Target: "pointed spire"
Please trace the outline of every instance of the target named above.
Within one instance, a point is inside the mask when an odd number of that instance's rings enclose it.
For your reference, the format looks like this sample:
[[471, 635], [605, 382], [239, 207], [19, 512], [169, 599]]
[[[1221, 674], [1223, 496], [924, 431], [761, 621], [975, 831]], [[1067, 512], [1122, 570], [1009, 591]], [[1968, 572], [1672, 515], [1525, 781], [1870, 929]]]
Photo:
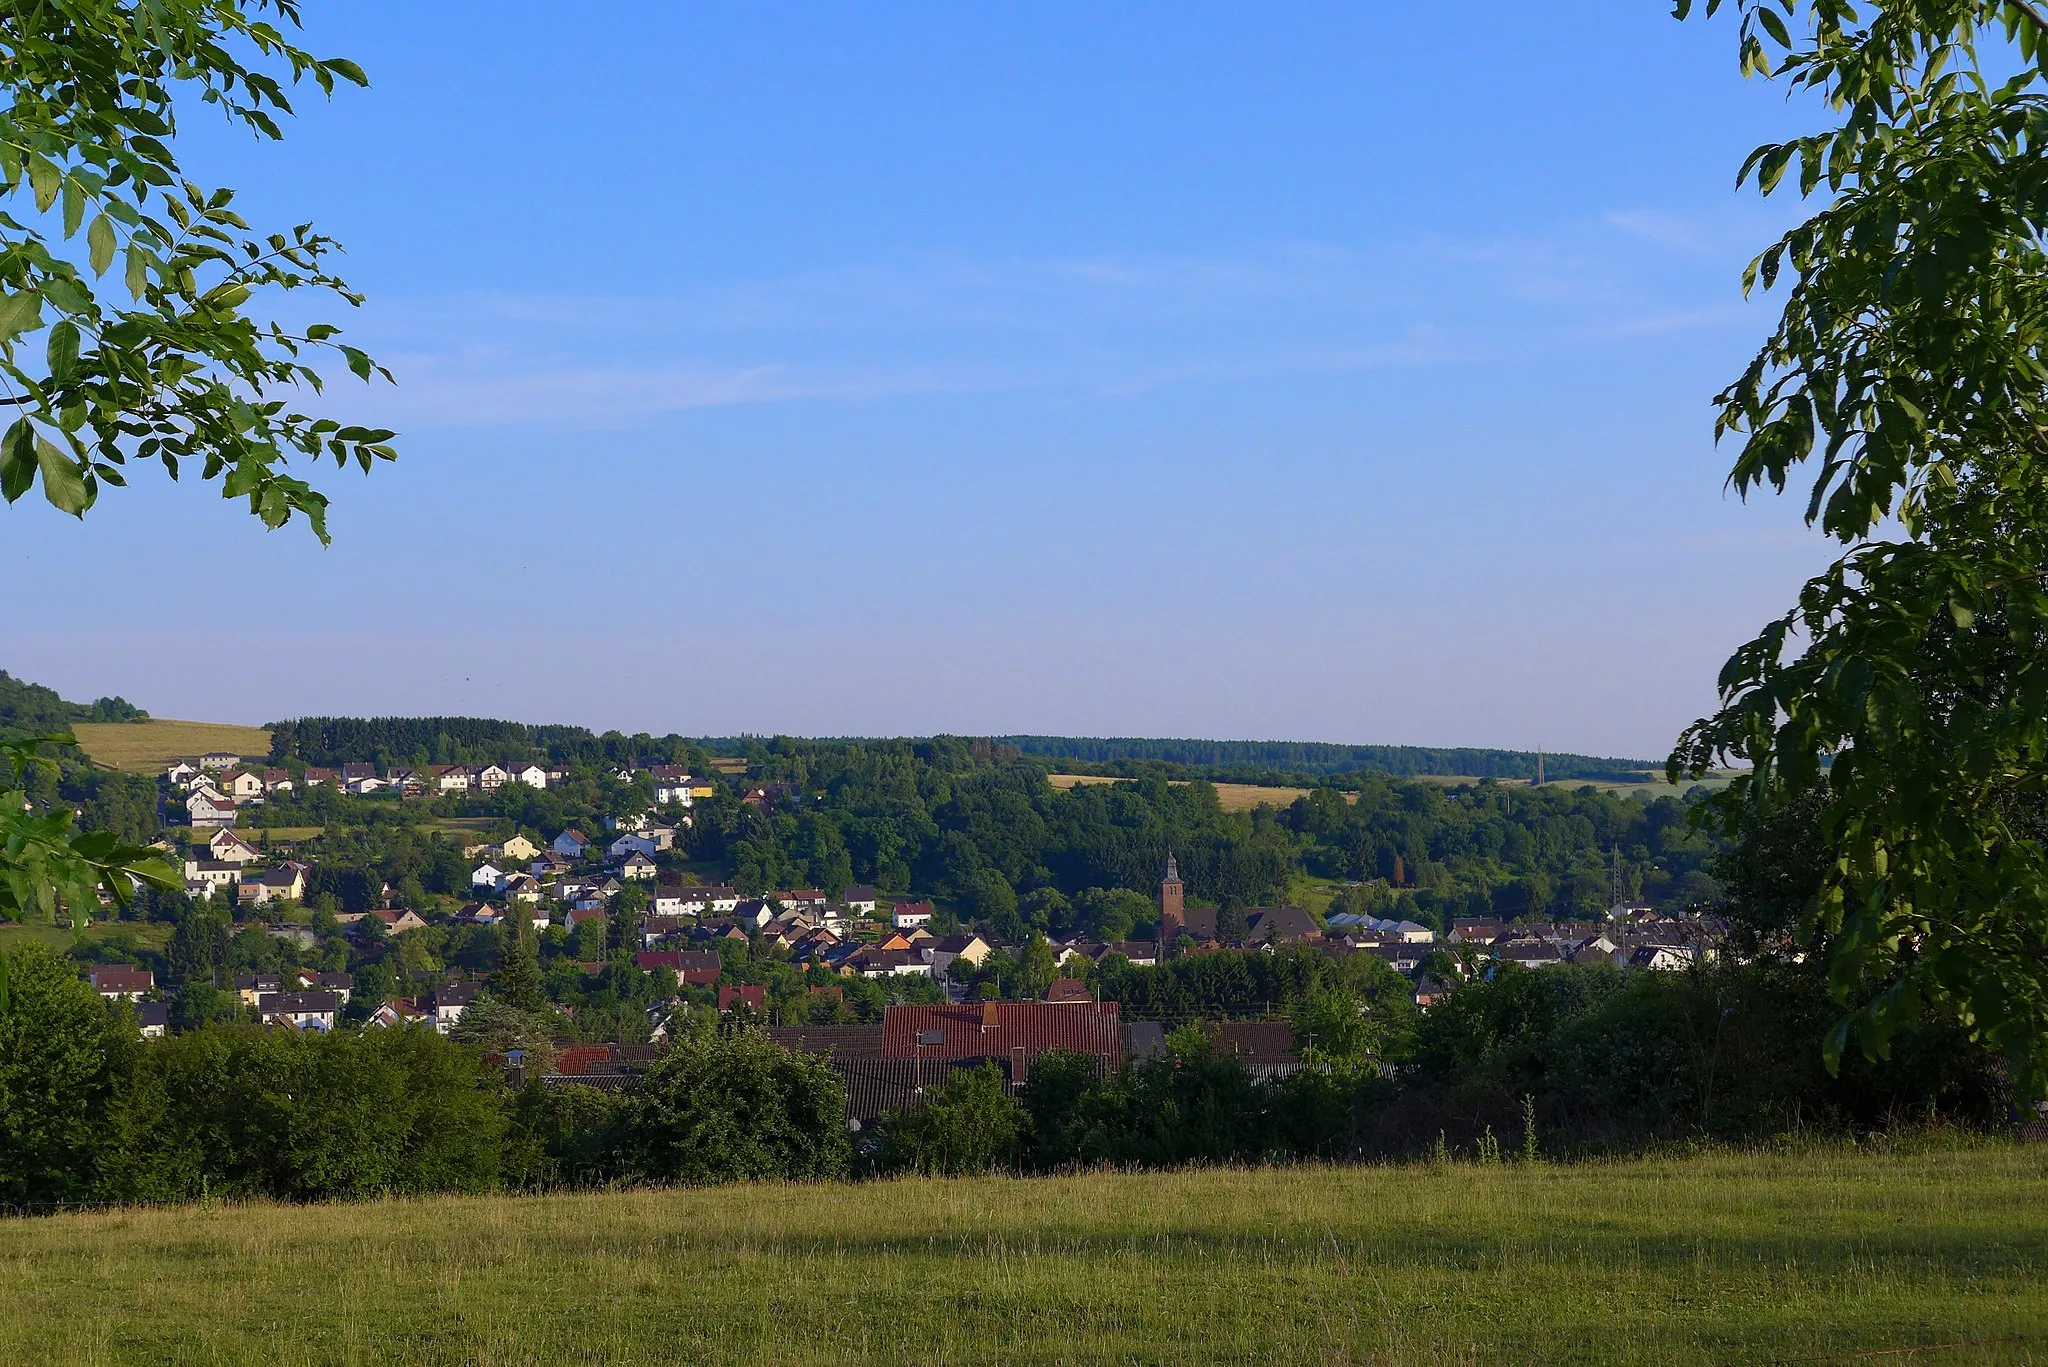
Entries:
[[1177, 862], [1174, 854], [1170, 851], [1167, 858], [1164, 881], [1171, 882], [1179, 882], [1180, 878], [1177, 867]]

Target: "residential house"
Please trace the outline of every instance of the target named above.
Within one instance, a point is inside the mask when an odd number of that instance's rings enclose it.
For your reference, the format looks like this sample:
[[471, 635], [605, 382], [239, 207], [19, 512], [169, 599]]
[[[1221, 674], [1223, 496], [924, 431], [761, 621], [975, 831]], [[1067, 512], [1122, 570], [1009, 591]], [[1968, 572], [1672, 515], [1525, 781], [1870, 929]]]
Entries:
[[[692, 807], [696, 799], [692, 777], [686, 774], [666, 778], [657, 772], [654, 784], [654, 799], [657, 806], [675, 806], [683, 808]], [[657, 766], [658, 769], [669, 766]]]
[[392, 998], [380, 1004], [365, 1021], [366, 1026], [383, 1028], [426, 1023], [430, 1020], [429, 1013], [421, 1010], [414, 999]]
[[238, 804], [232, 799], [203, 789], [187, 795], [186, 805], [189, 824], [196, 829], [219, 829], [235, 826], [238, 814]]
[[153, 971], [129, 965], [106, 964], [89, 966], [85, 976], [97, 992], [105, 999], [135, 1001], [154, 989]]
[[335, 918], [338, 924], [351, 926], [374, 918], [383, 925], [387, 934], [395, 935], [426, 927], [426, 922], [411, 910], [380, 909], [367, 912], [338, 914]]
[[460, 1020], [467, 1009], [476, 999], [483, 985], [472, 981], [440, 984], [431, 994], [435, 1028], [438, 1033], [447, 1034]]
[[282, 975], [269, 973], [233, 976], [231, 986], [244, 1005], [257, 1006], [262, 996], [286, 992], [286, 984]]
[[492, 763], [484, 766], [476, 771], [476, 784], [482, 791], [489, 792], [495, 791], [510, 781], [510, 772], [502, 766]]
[[536, 905], [544, 899], [544, 890], [539, 880], [528, 874], [514, 873], [506, 877], [500, 889], [502, 896], [509, 902]]
[[515, 834], [498, 846], [498, 855], [505, 861], [526, 864], [540, 857], [542, 850], [522, 834]]
[[1527, 968], [1553, 967], [1563, 961], [1557, 946], [1550, 942], [1533, 938], [1495, 940], [1492, 946], [1494, 957], [1500, 961], [1515, 963]]
[[290, 770], [281, 768], [266, 768], [261, 776], [264, 791], [266, 795], [293, 791], [295, 787], [295, 780]]
[[870, 886], [858, 885], [844, 889], [841, 896], [841, 901], [849, 912], [864, 916], [871, 916], [876, 913], [878, 902], [876, 890]]
[[765, 1012], [765, 985], [736, 985], [728, 984], [718, 987], [718, 1010], [722, 1013], [731, 1012], [737, 1005], [743, 1005], [757, 1015]]
[[1297, 942], [1320, 935], [1321, 931], [1313, 919], [1303, 909], [1292, 907], [1258, 907], [1247, 909], [1244, 944], [1270, 947]]
[[207, 886], [209, 897], [214, 886], [231, 886], [240, 882], [243, 873], [241, 864], [211, 859], [190, 858], [185, 861], [183, 875], [187, 885], [202, 884]]
[[977, 968], [992, 951], [992, 947], [980, 936], [972, 933], [960, 933], [918, 944], [917, 951], [929, 966], [934, 977], [946, 976], [952, 961], [962, 960]]
[[342, 1003], [337, 993], [326, 991], [267, 993], [258, 998], [257, 1006], [264, 1024], [271, 1025], [288, 1025], [296, 1029], [327, 1031], [335, 1028]]
[[507, 876], [506, 871], [488, 862], [473, 870], [471, 878], [472, 887], [495, 890], [504, 882]]
[[349, 1003], [353, 990], [353, 977], [347, 972], [327, 972], [308, 969], [298, 969], [293, 976], [301, 990], [323, 990], [335, 993], [343, 1007]]
[[1094, 994], [1083, 980], [1068, 978], [1056, 978], [1048, 988], [1043, 1000], [1046, 1004], [1069, 1005], [1093, 1004], [1095, 1000]]
[[773, 907], [763, 899], [749, 899], [738, 904], [732, 913], [733, 921], [758, 931], [773, 920], [776, 913]]
[[352, 795], [366, 796], [388, 787], [387, 780], [373, 773], [368, 775], [356, 777], [345, 777], [342, 781], [342, 789]]
[[[319, 937], [310, 926], [291, 922], [275, 922], [264, 925], [264, 932], [273, 939], [292, 944], [303, 950], [311, 950], [317, 946]], [[255, 889], [248, 884], [244, 884], [241, 890], [244, 902], [250, 905], [262, 905], [248, 894]]]
[[928, 925], [934, 914], [933, 904], [927, 901], [912, 903], [895, 903], [892, 909], [892, 925], [900, 931]]
[[556, 853], [568, 859], [579, 860], [588, 856], [591, 848], [591, 841], [576, 828], [568, 828], [559, 834], [551, 844], [550, 848]]
[[338, 782], [338, 776], [334, 770], [320, 767], [309, 767], [303, 772], [302, 781], [307, 788], [334, 785]]
[[880, 978], [892, 976], [934, 976], [934, 966], [918, 950], [906, 947], [893, 949], [870, 946], [858, 950], [842, 964], [842, 971], [849, 968], [865, 978]]
[[1457, 918], [1452, 921], [1450, 938], [1453, 942], [1490, 945], [1504, 933], [1505, 923], [1497, 919], [1487, 918]]
[[214, 861], [241, 866], [259, 857], [259, 852], [254, 845], [231, 829], [220, 829], [207, 842]]
[[609, 856], [614, 859], [622, 858], [635, 852], [650, 857], [657, 852], [654, 841], [639, 832], [623, 834], [611, 842], [607, 849]]
[[228, 769], [239, 763], [240, 757], [232, 752], [212, 751], [202, 756], [198, 762], [200, 768], [209, 771], [218, 771]]
[[139, 1002], [136, 1007], [137, 1019], [140, 1033], [143, 1038], [162, 1038], [168, 1033], [168, 1006], [161, 1002]]
[[460, 765], [429, 765], [428, 771], [436, 790], [441, 793], [468, 792], [472, 785], [473, 772], [469, 767]]
[[620, 876], [627, 881], [650, 881], [656, 878], [658, 871], [654, 861], [644, 853], [636, 851], [627, 856], [620, 869]]
[[227, 795], [243, 803], [259, 803], [263, 800], [264, 788], [262, 779], [258, 774], [245, 770], [236, 770], [222, 776], [220, 786]]
[[883, 1057], [929, 1061], [964, 1061], [993, 1060], [1004, 1066], [1012, 1087], [1026, 1083], [1030, 1061], [1053, 1048], [1091, 1055], [1112, 1064], [1123, 1058], [1125, 1035], [1115, 1002], [1070, 1004], [988, 1002], [953, 1006], [890, 1006], [883, 1016]]
[[306, 865], [288, 861], [276, 868], [257, 875], [246, 876], [241, 880], [240, 899], [259, 907], [276, 900], [302, 901], [305, 893], [305, 874], [311, 871]]
[[1639, 945], [1628, 955], [1628, 967], [1635, 968], [1669, 971], [1676, 971], [1692, 968], [1699, 954], [1694, 945], [1652, 943]]
[[509, 781], [538, 789], [544, 789], [548, 786], [549, 774], [546, 768], [538, 764], [527, 763], [510, 766], [508, 770]]
[[169, 765], [166, 770], [166, 778], [174, 786], [182, 788], [189, 785], [191, 781], [197, 778], [204, 772], [196, 762], [188, 760], [178, 760]]
[[664, 914], [715, 915], [726, 915], [736, 911], [741, 900], [737, 890], [724, 886], [662, 885], [656, 892], [657, 898], [672, 904], [662, 908]]
[[1425, 974], [1417, 982], [1412, 995], [1415, 1005], [1419, 1008], [1426, 1010], [1449, 995], [1453, 986], [1444, 983], [1432, 976]]

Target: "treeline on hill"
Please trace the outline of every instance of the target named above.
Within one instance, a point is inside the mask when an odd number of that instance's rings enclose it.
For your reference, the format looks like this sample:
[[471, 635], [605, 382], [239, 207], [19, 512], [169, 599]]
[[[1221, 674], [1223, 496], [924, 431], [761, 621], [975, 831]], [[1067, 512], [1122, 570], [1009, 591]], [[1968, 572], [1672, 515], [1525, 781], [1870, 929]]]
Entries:
[[[1399, 777], [1438, 776], [1533, 780], [1539, 762], [1536, 753], [1478, 748], [1444, 748], [1336, 744], [1316, 742], [1215, 741], [1192, 739], [1096, 738], [1041, 736], [1004, 736], [996, 740], [1029, 755], [1095, 764], [1174, 765], [1199, 770], [1330, 777], [1374, 773]], [[1633, 782], [1657, 766], [1648, 761], [1566, 754], [1541, 756], [1546, 779]]]
[[[809, 795], [766, 811], [731, 801], [700, 804], [686, 838], [692, 859], [724, 861], [743, 890], [867, 882], [889, 893], [926, 892], [952, 901], [959, 916], [1012, 941], [1033, 929], [1114, 939], [1143, 926], [1167, 855], [1172, 851], [1196, 903], [1226, 908], [1284, 903], [1297, 872], [1361, 884], [1344, 892], [1344, 909], [1413, 918], [1440, 928], [1462, 915], [1595, 915], [1609, 906], [1615, 853], [1619, 852], [1625, 894], [1678, 910], [1711, 903], [1718, 887], [1706, 867], [1718, 842], [1687, 820], [1687, 804], [1673, 797], [1647, 801], [1581, 788], [1508, 789], [1490, 783], [1454, 788], [1372, 777], [1347, 794], [1320, 788], [1283, 809], [1225, 812], [1212, 785], [1159, 778], [1058, 790], [1046, 782], [1042, 762], [976, 742], [944, 737], [914, 742], [825, 742], [784, 739], [749, 746], [751, 771]], [[529, 804], [536, 797], [502, 790], [500, 801]], [[1104, 897], [1119, 889], [1143, 900]]]
[[698, 1008], [678, 1017], [678, 1036], [629, 1092], [516, 1080], [490, 1053], [422, 1026], [320, 1034], [214, 1022], [158, 1042], [138, 1040], [130, 1007], [105, 1002], [55, 953], [28, 945], [10, 951], [0, 1012], [0, 1204], [88, 1201], [177, 1201], [225, 1195], [301, 1200], [600, 1184], [830, 1178], [899, 1172], [1051, 1171], [1102, 1162], [1137, 1167], [1304, 1159], [1568, 1157], [1679, 1139], [1743, 1140], [1932, 1122], [1995, 1128], [2009, 1115], [2002, 1070], [1951, 1021], [1930, 1012], [1877, 1064], [1853, 1054], [1837, 1077], [1821, 1068], [1817, 1038], [1835, 1012], [1821, 969], [1778, 957], [1676, 973], [1622, 974], [1612, 968], [1504, 969], [1420, 1013], [1383, 965], [1309, 967], [1291, 1016], [1302, 1067], [1264, 1076], [1194, 1023], [1170, 1032], [1163, 1052], [1111, 1067], [1084, 1055], [1041, 1054], [1014, 1092], [996, 1067], [965, 1068], [929, 1090], [923, 1104], [849, 1137], [842, 1081], [823, 1057], [782, 1050], [762, 1032]]
[[350, 762], [393, 764], [471, 764], [540, 761], [562, 764], [636, 764], [705, 762], [693, 741], [677, 736], [624, 735], [614, 730], [600, 735], [580, 726], [532, 725], [499, 720], [461, 717], [390, 717], [378, 718], [306, 717], [270, 723], [273, 764], [296, 760], [309, 765], [331, 767]]
[[4, 670], [0, 670], [0, 738], [28, 738], [68, 731], [77, 722], [136, 722], [149, 720], [148, 714], [119, 697], [102, 697], [90, 705], [66, 701], [53, 689], [14, 678]]

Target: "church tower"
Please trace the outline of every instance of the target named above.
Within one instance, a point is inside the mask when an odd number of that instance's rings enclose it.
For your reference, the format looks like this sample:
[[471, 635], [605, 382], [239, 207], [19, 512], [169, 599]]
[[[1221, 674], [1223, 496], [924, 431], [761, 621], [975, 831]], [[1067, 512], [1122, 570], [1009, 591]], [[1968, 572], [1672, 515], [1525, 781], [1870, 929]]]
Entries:
[[1184, 903], [1184, 886], [1180, 878], [1175, 857], [1169, 852], [1159, 894], [1160, 910], [1160, 952], [1163, 956], [1171, 954], [1179, 937], [1185, 926]]

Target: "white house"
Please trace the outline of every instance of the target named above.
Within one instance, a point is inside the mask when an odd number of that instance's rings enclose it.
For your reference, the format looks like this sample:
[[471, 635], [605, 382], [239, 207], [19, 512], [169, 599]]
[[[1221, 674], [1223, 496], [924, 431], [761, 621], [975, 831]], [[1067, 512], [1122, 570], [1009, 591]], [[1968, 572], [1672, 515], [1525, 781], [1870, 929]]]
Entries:
[[450, 792], [467, 792], [471, 786], [471, 772], [466, 766], [452, 765], [436, 765], [430, 767], [438, 791], [445, 793]]
[[693, 781], [688, 775], [677, 778], [656, 778], [654, 785], [654, 798], [657, 806], [674, 806], [688, 808], [694, 805]]
[[590, 841], [578, 829], [569, 828], [560, 833], [551, 844], [550, 848], [558, 854], [571, 859], [582, 859], [590, 852]]
[[495, 890], [506, 880], [506, 872], [489, 863], [485, 863], [472, 872], [472, 887]]
[[267, 993], [260, 996], [257, 1005], [264, 1024], [289, 1024], [302, 1030], [332, 1030], [335, 1026], [341, 1005], [339, 994], [330, 990], [292, 993]]
[[876, 912], [878, 901], [877, 894], [874, 888], [867, 886], [853, 886], [845, 889], [842, 894], [842, 901], [848, 911], [858, 915], [871, 916]]
[[608, 847], [608, 854], [613, 858], [620, 858], [636, 853], [651, 857], [657, 850], [655, 843], [643, 834], [629, 833], [618, 837]]
[[259, 853], [255, 846], [231, 829], [220, 829], [212, 836], [208, 843], [213, 859], [222, 863], [243, 865], [259, 857]]
[[489, 764], [477, 770], [477, 784], [485, 792], [495, 791], [510, 780], [510, 774], [508, 770], [496, 764]]
[[893, 906], [892, 922], [895, 929], [906, 930], [927, 926], [934, 916], [934, 906], [928, 901], [915, 903], [898, 903]]
[[440, 985], [432, 994], [435, 1030], [445, 1035], [459, 1022], [468, 1006], [474, 1002], [481, 988], [480, 984], [473, 982], [460, 982]]
[[183, 788], [192, 780], [200, 776], [203, 772], [197, 764], [188, 760], [180, 760], [172, 763], [166, 770], [166, 776], [170, 783]]
[[198, 883], [208, 885], [209, 891], [214, 886], [230, 886], [240, 882], [242, 875], [242, 863], [219, 860], [193, 858], [185, 860], [184, 877], [187, 884]]
[[538, 789], [546, 789], [548, 782], [548, 772], [542, 765], [530, 764], [512, 766], [509, 771], [509, 781], [519, 783]]
[[236, 824], [238, 804], [232, 799], [203, 790], [188, 795], [186, 805], [190, 824], [197, 829], [216, 829], [230, 827]]

